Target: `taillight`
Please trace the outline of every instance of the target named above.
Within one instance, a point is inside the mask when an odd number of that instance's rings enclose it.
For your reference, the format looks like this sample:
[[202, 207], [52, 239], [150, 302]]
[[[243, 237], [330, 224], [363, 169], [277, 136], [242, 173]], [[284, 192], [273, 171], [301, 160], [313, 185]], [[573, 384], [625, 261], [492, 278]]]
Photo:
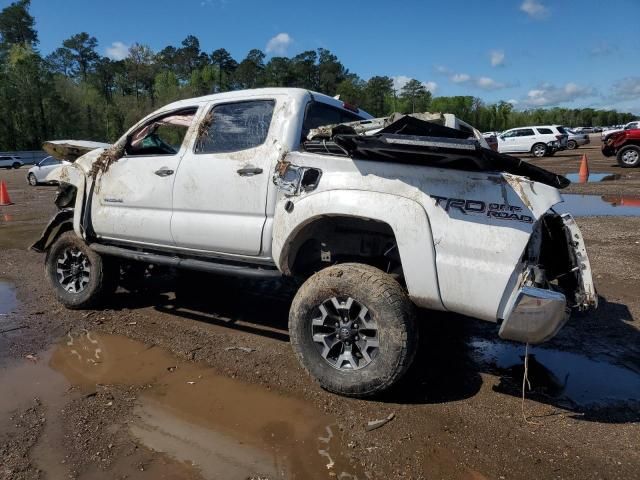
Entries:
[[563, 137], [563, 135], [557, 135], [555, 136], [558, 141], [561, 141]]

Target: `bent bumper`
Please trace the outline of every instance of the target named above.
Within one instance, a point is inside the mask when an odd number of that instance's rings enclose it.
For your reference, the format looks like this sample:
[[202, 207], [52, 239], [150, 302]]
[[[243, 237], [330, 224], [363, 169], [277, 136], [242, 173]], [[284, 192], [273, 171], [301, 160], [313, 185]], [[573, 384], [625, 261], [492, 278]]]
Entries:
[[510, 312], [505, 318], [499, 331], [500, 338], [509, 340], [535, 344], [544, 342], [552, 338], [566, 322], [570, 316], [569, 304], [579, 310], [584, 310], [598, 307], [598, 297], [593, 280], [591, 267], [583, 237], [573, 217], [569, 214], [562, 214], [561, 218], [572, 269], [567, 274], [575, 275], [575, 290], [566, 294], [573, 296], [568, 301], [564, 294], [555, 290], [546, 289], [529, 286], [522, 286], [518, 292]]
[[523, 287], [519, 292], [511, 314], [504, 320], [499, 331], [499, 335], [502, 339], [534, 344], [541, 343], [550, 339], [556, 334], [569, 318], [569, 312], [565, 296], [561, 293], [549, 290], [532, 287]]

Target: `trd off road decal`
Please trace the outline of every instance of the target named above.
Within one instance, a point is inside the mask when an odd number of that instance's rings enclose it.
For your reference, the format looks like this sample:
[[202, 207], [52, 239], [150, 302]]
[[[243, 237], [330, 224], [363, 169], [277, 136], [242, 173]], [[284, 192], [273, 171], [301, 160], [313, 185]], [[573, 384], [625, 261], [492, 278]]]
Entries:
[[533, 223], [533, 217], [522, 214], [522, 207], [496, 203], [489, 203], [478, 200], [472, 200], [460, 199], [431, 195], [431, 197], [436, 201], [436, 205], [443, 207], [447, 212], [452, 211], [458, 211], [465, 215], [470, 214], [483, 214], [489, 217], [505, 220], [517, 221], [527, 223]]

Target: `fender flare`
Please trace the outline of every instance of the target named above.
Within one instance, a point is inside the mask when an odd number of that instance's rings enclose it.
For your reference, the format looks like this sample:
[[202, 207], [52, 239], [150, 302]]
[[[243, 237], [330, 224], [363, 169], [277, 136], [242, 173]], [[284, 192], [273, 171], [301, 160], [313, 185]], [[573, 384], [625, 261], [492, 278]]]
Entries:
[[58, 235], [64, 231], [73, 229], [74, 209], [64, 209], [57, 212], [45, 228], [39, 239], [29, 248], [32, 250], [41, 253], [45, 252], [53, 242]]
[[[428, 216], [422, 205], [408, 198], [386, 193], [356, 190], [331, 190], [316, 193], [298, 198], [286, 197], [279, 201], [274, 214], [274, 223], [272, 252], [275, 263], [283, 273], [290, 275], [289, 262], [290, 248], [293, 244], [296, 236], [307, 225], [324, 217], [341, 216], [375, 220], [389, 225], [396, 238], [405, 280], [410, 298], [417, 306], [438, 310], [445, 310], [441, 299], [438, 282], [433, 237]], [[283, 208], [289, 201], [293, 203], [293, 207]]]

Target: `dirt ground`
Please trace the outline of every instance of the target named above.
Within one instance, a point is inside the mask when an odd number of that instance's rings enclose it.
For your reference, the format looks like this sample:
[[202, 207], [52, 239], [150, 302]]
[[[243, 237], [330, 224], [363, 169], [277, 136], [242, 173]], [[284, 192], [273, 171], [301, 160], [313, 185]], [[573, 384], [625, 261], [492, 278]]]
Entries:
[[[587, 242], [600, 298], [599, 310], [575, 315], [552, 342], [530, 349], [530, 389], [523, 404], [521, 398], [524, 346], [498, 340], [495, 325], [453, 315], [421, 312], [421, 349], [414, 367], [400, 387], [381, 398], [370, 400], [349, 399], [323, 392], [302, 370], [288, 344], [287, 316], [293, 290], [285, 284], [198, 277], [200, 296], [192, 293], [193, 278], [162, 270], [134, 292], [119, 290], [104, 310], [68, 311], [55, 301], [43, 275], [43, 255], [25, 250], [54, 212], [55, 186], [28, 187], [25, 169], [0, 172], [15, 205], [0, 208], [0, 479], [74, 478], [87, 479], [267, 479], [288, 478], [311, 479], [522, 479], [531, 478], [620, 479], [639, 478], [640, 456], [640, 216], [585, 216], [577, 219]], [[591, 172], [620, 175], [609, 180], [571, 185], [565, 192], [596, 195], [609, 205], [631, 205], [640, 195], [640, 169], [623, 169], [600, 154], [597, 136], [591, 146], [533, 162], [559, 173], [578, 172], [581, 154], [587, 153]], [[378, 429], [367, 431], [367, 422], [388, 418], [393, 418]]]

